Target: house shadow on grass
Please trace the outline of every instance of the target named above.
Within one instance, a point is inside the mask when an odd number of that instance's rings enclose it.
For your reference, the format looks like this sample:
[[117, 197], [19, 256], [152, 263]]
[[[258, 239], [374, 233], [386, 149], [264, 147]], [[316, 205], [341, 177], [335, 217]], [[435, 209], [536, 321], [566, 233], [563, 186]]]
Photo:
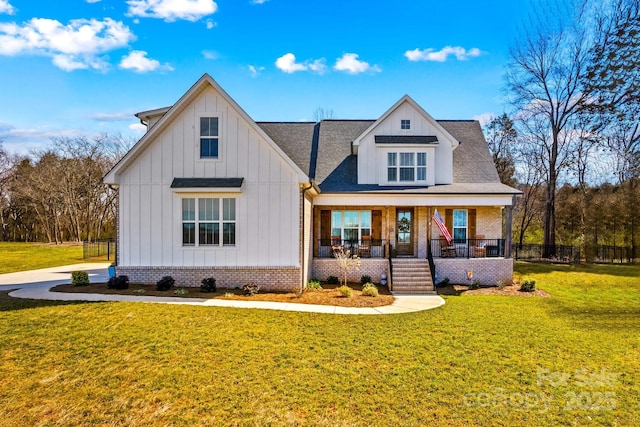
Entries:
[[35, 308], [70, 305], [74, 305], [92, 303], [87, 301], [62, 301], [50, 300], [30, 299], [18, 298], [9, 296], [8, 294], [15, 289], [7, 290], [0, 291], [0, 312], [10, 311]]

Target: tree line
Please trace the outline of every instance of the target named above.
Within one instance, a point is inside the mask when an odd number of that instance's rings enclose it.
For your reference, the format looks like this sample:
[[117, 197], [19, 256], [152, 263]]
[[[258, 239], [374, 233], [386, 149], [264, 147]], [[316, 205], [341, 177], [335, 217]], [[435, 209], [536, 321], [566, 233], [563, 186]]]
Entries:
[[52, 138], [50, 148], [25, 155], [11, 155], [0, 146], [0, 241], [11, 241], [60, 243], [67, 241], [98, 240], [115, 237], [115, 223], [117, 190], [103, 185], [102, 178], [133, 143], [117, 134], [103, 134], [91, 140], [85, 137], [67, 138]]
[[558, 1], [541, 2], [523, 26], [511, 50], [505, 77], [505, 92], [510, 110], [492, 120], [484, 129], [503, 184], [516, 185], [523, 193], [516, 205], [514, 226], [516, 242], [530, 241], [545, 244], [551, 252], [556, 244], [581, 245], [589, 257], [595, 246], [603, 244], [637, 248], [639, 242], [640, 160], [640, 0], [582, 1]]

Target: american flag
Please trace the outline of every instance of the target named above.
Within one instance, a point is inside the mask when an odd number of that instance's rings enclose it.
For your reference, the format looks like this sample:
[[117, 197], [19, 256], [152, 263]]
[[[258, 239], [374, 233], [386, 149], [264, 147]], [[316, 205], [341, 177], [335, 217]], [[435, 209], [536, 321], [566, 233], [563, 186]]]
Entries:
[[434, 212], [433, 216], [433, 220], [439, 229], [443, 237], [447, 240], [447, 244], [450, 244], [452, 239], [452, 235], [451, 234], [447, 228], [442, 218], [436, 209]]

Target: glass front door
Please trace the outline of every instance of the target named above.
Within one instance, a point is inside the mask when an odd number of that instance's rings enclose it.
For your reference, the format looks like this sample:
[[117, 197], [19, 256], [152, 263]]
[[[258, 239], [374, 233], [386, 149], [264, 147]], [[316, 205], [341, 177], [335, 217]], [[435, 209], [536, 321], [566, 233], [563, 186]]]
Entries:
[[413, 232], [413, 215], [414, 211], [413, 208], [399, 208], [395, 211], [397, 212], [396, 233], [396, 246], [398, 255], [414, 255]]

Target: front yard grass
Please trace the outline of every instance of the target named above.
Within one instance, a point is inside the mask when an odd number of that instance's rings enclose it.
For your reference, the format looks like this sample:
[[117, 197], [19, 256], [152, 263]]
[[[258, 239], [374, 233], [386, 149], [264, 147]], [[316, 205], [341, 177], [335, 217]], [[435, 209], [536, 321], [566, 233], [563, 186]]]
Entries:
[[639, 266], [543, 266], [517, 263], [518, 271], [552, 296], [548, 298], [520, 298], [490, 295], [445, 296], [448, 304], [435, 310], [398, 315], [358, 316], [135, 303], [67, 303], [21, 300], [0, 296], [0, 425], [495, 425], [638, 425], [640, 421], [640, 279]]
[[36, 269], [60, 266], [85, 262], [83, 258], [83, 251], [82, 244], [69, 243], [58, 245], [51, 244], [33, 243], [0, 242], [0, 274]]

